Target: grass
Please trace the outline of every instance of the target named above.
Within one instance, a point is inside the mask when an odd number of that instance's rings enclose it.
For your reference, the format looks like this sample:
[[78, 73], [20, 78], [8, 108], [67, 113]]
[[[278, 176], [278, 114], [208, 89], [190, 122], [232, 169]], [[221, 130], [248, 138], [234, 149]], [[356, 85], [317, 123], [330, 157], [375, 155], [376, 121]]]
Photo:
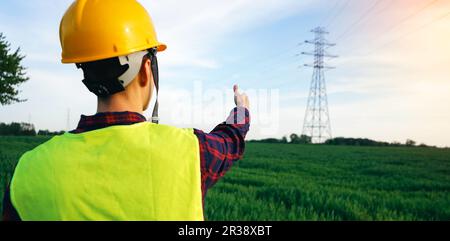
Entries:
[[[205, 215], [207, 220], [450, 220], [450, 149], [391, 147], [364, 147], [280, 144], [248, 143], [244, 159], [237, 163], [228, 174], [209, 191], [205, 203]], [[17, 137], [0, 137], [0, 170], [1, 184], [0, 195], [3, 196], [3, 189], [10, 178], [16, 162], [22, 153], [43, 142], [47, 138]]]
[[3, 214], [3, 198], [5, 190], [10, 181], [16, 165], [18, 161], [22, 154], [29, 150], [33, 149], [33, 148], [49, 139], [49, 137], [20, 137], [0, 136], [0, 210]]

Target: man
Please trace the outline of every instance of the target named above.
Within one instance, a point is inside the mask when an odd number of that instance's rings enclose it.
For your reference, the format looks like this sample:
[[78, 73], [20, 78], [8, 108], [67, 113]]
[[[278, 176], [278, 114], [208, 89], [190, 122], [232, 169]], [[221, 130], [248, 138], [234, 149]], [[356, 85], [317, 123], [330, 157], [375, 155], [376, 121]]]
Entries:
[[22, 156], [17, 166], [9, 188], [5, 195], [4, 220], [204, 220], [203, 205], [207, 190], [217, 182], [244, 153], [244, 137], [249, 129], [248, 98], [234, 86], [236, 107], [225, 122], [219, 125], [209, 134], [193, 129], [183, 129], [157, 124], [157, 101], [152, 116], [153, 123], [147, 122], [142, 113], [147, 109], [153, 93], [158, 90], [158, 73], [156, 53], [165, 50], [166, 46], [157, 41], [151, 18], [140, 4], [134, 0], [77, 0], [69, 8], [61, 21], [60, 30], [63, 63], [75, 63], [84, 73], [84, 83], [90, 91], [98, 96], [97, 114], [90, 116], [82, 116], [77, 128], [69, 133], [55, 137]]

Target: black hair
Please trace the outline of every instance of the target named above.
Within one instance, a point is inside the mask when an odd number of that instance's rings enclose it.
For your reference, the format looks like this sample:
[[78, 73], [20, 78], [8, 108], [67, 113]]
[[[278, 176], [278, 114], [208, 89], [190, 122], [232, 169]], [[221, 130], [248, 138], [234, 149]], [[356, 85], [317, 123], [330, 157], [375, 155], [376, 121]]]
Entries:
[[[107, 97], [114, 94], [126, 90], [123, 86], [123, 81], [117, 79], [126, 72], [129, 68], [129, 64], [121, 65], [118, 57], [112, 57], [114, 58], [76, 64], [77, 67], [83, 69], [84, 77], [83, 82], [90, 92], [94, 93], [97, 97]], [[155, 83], [157, 88], [158, 73], [158, 69], [156, 55], [156, 49], [154, 48], [148, 50], [148, 54], [146, 55], [151, 61], [151, 69]]]

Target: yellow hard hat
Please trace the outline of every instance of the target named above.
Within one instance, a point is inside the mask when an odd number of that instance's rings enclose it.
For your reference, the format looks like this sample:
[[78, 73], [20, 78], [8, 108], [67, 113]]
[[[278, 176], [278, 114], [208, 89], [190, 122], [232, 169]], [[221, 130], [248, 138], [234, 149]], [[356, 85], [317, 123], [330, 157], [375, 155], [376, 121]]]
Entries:
[[158, 42], [152, 20], [144, 7], [135, 0], [76, 0], [67, 10], [61, 21], [60, 28], [60, 40], [62, 48], [62, 63], [81, 63], [94, 61], [127, 55], [134, 52], [152, 48], [157, 48], [158, 52], [166, 49], [166, 45]]

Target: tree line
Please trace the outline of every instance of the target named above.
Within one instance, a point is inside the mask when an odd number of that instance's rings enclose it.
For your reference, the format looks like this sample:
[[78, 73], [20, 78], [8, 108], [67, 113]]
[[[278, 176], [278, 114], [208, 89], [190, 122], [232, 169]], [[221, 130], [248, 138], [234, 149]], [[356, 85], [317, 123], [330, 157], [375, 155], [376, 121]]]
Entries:
[[[322, 144], [329, 145], [337, 145], [360, 146], [368, 146], [389, 147], [387, 146], [400, 147], [402, 146], [407, 147], [436, 147], [434, 146], [429, 146], [425, 144], [418, 144], [414, 141], [410, 139], [406, 139], [405, 143], [395, 142], [387, 142], [377, 141], [366, 138], [353, 138], [338, 137], [329, 139]], [[9, 124], [4, 123], [0, 123], [0, 135], [7, 136], [49, 136], [60, 135], [65, 133], [65, 131], [56, 131], [42, 130], [36, 131], [34, 125], [29, 123], [20, 123], [14, 122]], [[288, 136], [290, 137], [284, 136], [280, 139], [274, 138], [270, 138], [258, 140], [251, 140], [247, 142], [270, 143], [299, 144], [312, 144], [312, 140], [310, 136], [303, 135], [292, 134]]]
[[7, 136], [34, 136], [38, 135], [43, 136], [47, 136], [60, 135], [64, 133], [64, 131], [60, 131], [52, 132], [48, 130], [40, 130], [36, 131], [34, 125], [29, 123], [20, 123], [15, 122], [8, 124], [4, 123], [0, 123], [0, 135]]
[[274, 138], [270, 138], [258, 140], [251, 140], [248, 142], [254, 142], [273, 143], [282, 143], [301, 144], [311, 144], [312, 142], [312, 138], [306, 135], [300, 135], [300, 136], [294, 133], [290, 135], [289, 136], [289, 141], [288, 138], [285, 136], [284, 136], [280, 139]]
[[[423, 147], [436, 147], [434, 146], [429, 146], [425, 144], [417, 144], [414, 140], [408, 139], [403, 143], [397, 142], [389, 142], [377, 141], [366, 138], [353, 138], [338, 137], [329, 139], [322, 144], [327, 145], [337, 145], [360, 146], [368, 146], [389, 147], [387, 146], [400, 147], [402, 146], [407, 147], [416, 147], [414, 146]], [[280, 139], [274, 138], [270, 138], [258, 140], [251, 140], [248, 142], [273, 143], [298, 144], [312, 144], [312, 140], [310, 136], [303, 135], [291, 134], [288, 140], [287, 136], [284, 136]]]

